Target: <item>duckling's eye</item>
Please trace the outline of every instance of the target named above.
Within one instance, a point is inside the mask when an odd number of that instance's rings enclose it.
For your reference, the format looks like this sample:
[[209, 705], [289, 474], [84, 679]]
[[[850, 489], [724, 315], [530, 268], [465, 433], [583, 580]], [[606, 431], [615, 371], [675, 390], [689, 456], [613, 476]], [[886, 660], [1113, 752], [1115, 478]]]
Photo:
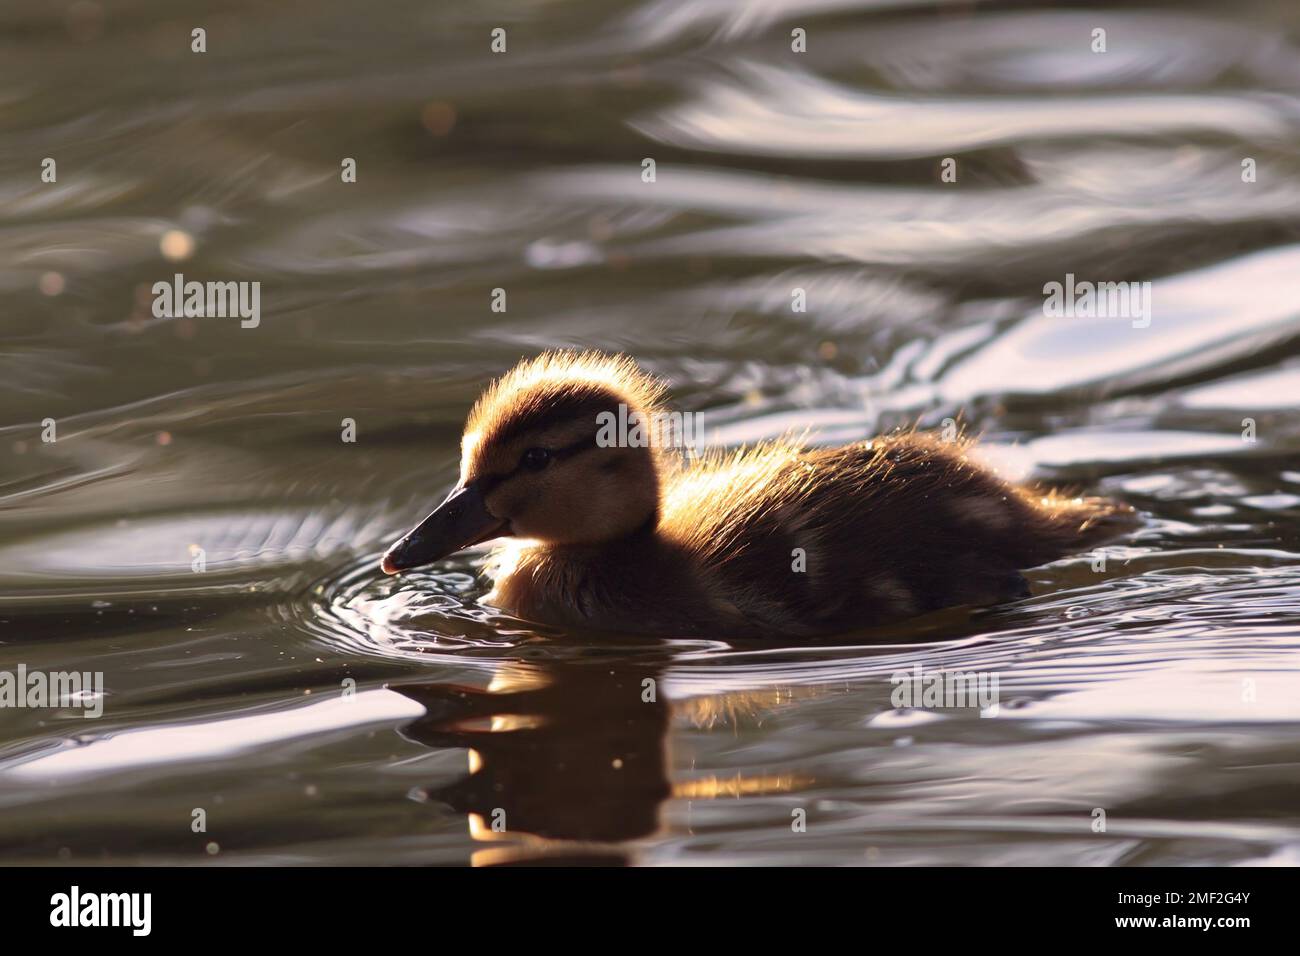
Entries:
[[545, 448], [536, 447], [531, 448], [524, 452], [521, 461], [521, 466], [528, 469], [536, 471], [544, 468], [552, 461], [552, 455], [550, 450]]

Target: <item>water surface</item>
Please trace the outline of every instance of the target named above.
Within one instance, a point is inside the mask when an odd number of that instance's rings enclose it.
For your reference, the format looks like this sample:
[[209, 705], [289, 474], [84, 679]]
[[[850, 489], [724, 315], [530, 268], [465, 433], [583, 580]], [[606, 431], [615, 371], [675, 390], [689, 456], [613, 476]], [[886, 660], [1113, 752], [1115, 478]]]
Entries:
[[[0, 668], [104, 673], [103, 717], [88, 721], [76, 707], [0, 711], [0, 859], [9, 863], [358, 863], [1239, 864], [1300, 863], [1300, 15], [1291, 3], [1083, 5], [901, 2], [649, 2], [294, 4], [10, 0], [0, 17]], [[964, 417], [1006, 474], [1118, 497], [1142, 511], [1140, 530], [1112, 547], [1029, 572], [1034, 598], [808, 643], [627, 638], [538, 628], [483, 604], [478, 552], [393, 580], [377, 574], [378, 554], [450, 485], [464, 413], [485, 382], [524, 356], [555, 345], [625, 350], [671, 381], [678, 406], [702, 413], [711, 442], [729, 445], [812, 427], [819, 442], [858, 440], [899, 424]], [[895, 709], [890, 676], [916, 666], [999, 675], [998, 713]], [[153, 317], [151, 286], [179, 272], [192, 279], [261, 282], [262, 320]], [[1151, 283], [1151, 323], [1044, 315], [1042, 288], [1065, 277]], [[193, 27], [207, 29], [207, 53], [189, 51]], [[490, 52], [492, 28], [507, 29], [507, 52]], [[40, 182], [43, 158], [57, 159], [57, 183]], [[342, 159], [356, 159], [357, 182], [341, 182]]]

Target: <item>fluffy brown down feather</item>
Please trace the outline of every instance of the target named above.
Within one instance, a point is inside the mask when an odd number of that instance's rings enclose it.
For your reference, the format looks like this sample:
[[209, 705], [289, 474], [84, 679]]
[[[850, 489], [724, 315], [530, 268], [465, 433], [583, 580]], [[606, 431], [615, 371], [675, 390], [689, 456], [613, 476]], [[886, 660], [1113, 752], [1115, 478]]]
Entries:
[[[987, 604], [1028, 594], [1020, 571], [1096, 545], [1134, 526], [1133, 509], [1102, 498], [1073, 498], [1009, 484], [970, 456], [971, 440], [944, 441], [920, 432], [903, 432], [837, 448], [807, 449], [792, 441], [777, 441], [738, 451], [709, 453], [691, 462], [657, 449], [647, 459], [648, 480], [658, 484], [658, 513], [637, 533], [587, 546], [508, 542], [488, 564], [497, 586], [491, 600], [528, 618], [560, 624], [642, 632], [709, 635], [808, 636], [888, 623], [951, 605]], [[565, 407], [583, 408], [581, 421], [588, 421], [591, 399], [655, 412], [664, 387], [626, 358], [564, 351], [522, 363], [487, 390], [470, 415], [465, 440], [465, 473], [501, 447], [527, 446], [531, 430], [564, 418]]]

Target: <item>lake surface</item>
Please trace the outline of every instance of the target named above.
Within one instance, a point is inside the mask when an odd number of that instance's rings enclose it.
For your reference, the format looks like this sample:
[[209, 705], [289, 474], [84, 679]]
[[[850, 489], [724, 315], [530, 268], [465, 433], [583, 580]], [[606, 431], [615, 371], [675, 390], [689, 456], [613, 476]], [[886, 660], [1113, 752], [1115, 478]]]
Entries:
[[[848, 0], [644, 2], [293, 4], [9, 0], [0, 24], [0, 670], [102, 672], [104, 692], [75, 706], [0, 709], [0, 862], [484, 864], [512, 862], [1089, 865], [1300, 863], [1300, 6], [1284, 2], [1077, 6]], [[624, 350], [672, 382], [676, 405], [702, 414], [710, 441], [730, 445], [810, 427], [826, 443], [963, 415], [1005, 474], [1117, 497], [1141, 510], [1142, 527], [1109, 548], [1029, 572], [1033, 598], [975, 613], [962, 610], [815, 643], [634, 639], [536, 628], [482, 604], [481, 551], [394, 579], [378, 574], [378, 555], [441, 497], [455, 476], [460, 424], [482, 386], [522, 357], [556, 345]], [[194, 281], [260, 282], [260, 318], [155, 316], [153, 285], [179, 273]], [[998, 676], [998, 708], [898, 709], [892, 675], [923, 669]], [[1043, 287], [1077, 281], [1151, 283], [1146, 316], [1048, 315]]]

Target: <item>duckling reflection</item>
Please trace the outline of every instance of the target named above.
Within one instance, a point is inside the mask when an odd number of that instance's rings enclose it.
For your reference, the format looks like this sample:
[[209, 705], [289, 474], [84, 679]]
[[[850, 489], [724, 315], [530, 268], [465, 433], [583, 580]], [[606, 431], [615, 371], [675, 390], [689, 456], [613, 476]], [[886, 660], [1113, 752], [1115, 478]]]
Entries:
[[630, 843], [662, 830], [661, 810], [669, 798], [708, 799], [787, 791], [808, 783], [789, 774], [721, 779], [706, 777], [673, 783], [668, 742], [672, 720], [678, 715], [698, 727], [713, 728], [789, 701], [791, 690], [742, 691], [694, 698], [672, 705], [665, 700], [661, 685], [667, 662], [598, 659], [512, 663], [496, 674], [486, 688], [436, 683], [391, 686], [424, 706], [428, 713], [403, 729], [403, 736], [435, 748], [469, 748], [469, 774], [428, 796], [467, 815], [472, 838], [496, 846], [474, 853], [474, 865], [540, 862], [623, 864], [629, 861]]
[[[598, 660], [535, 665], [518, 662], [499, 672], [486, 689], [455, 685], [429, 684], [393, 687], [425, 706], [429, 713], [404, 729], [404, 736], [434, 747], [469, 747], [469, 775], [430, 796], [469, 816], [471, 835], [480, 840], [531, 838], [532, 844], [489, 855], [489, 862], [505, 862], [561, 850], [570, 855], [620, 862], [623, 855], [609, 846], [649, 835], [659, 828], [659, 808], [670, 792], [665, 749], [670, 710], [657, 693], [661, 667]], [[546, 847], [537, 841], [604, 845], [593, 847]]]

